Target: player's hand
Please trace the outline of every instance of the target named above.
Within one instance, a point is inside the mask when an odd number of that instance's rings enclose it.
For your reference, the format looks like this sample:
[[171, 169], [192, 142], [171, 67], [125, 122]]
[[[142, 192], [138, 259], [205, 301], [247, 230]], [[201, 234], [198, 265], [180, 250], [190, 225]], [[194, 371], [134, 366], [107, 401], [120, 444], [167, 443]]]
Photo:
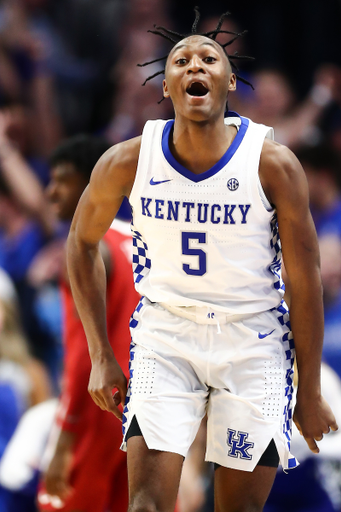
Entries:
[[69, 478], [72, 454], [70, 450], [57, 450], [44, 476], [44, 482], [47, 493], [51, 496], [56, 496], [63, 500], [64, 500], [72, 493], [72, 488], [69, 483]]
[[[102, 409], [113, 413], [116, 417], [122, 421], [122, 413], [118, 406], [120, 404], [124, 405], [127, 389], [127, 380], [115, 358], [113, 352], [108, 352], [103, 358], [103, 356], [92, 361], [92, 368], [89, 383], [88, 390], [95, 403]], [[115, 387], [117, 391], [113, 394]]]
[[308, 398], [298, 394], [293, 419], [300, 433], [305, 439], [310, 449], [313, 453], [319, 453], [319, 449], [316, 442], [322, 440], [324, 434], [338, 430], [338, 426], [335, 419], [334, 415], [329, 406], [322, 396], [312, 397]]

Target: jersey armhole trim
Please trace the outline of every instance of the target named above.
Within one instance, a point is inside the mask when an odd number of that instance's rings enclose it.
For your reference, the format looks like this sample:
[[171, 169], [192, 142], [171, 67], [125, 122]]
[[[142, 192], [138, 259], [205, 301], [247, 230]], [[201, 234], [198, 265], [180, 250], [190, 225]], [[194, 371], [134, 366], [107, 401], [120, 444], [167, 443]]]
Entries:
[[[257, 175], [257, 186], [260, 197], [263, 205], [266, 210], [266, 211], [271, 212], [275, 211], [271, 204], [267, 198], [263, 188], [259, 177], [259, 172]], [[265, 136], [265, 138], [272, 140], [274, 140], [274, 129], [270, 127], [269, 126]]]
[[258, 173], [257, 178], [257, 186], [260, 197], [260, 198], [265, 209], [269, 212], [273, 212], [275, 210], [274, 209], [271, 204], [267, 198], [263, 188]]
[[[130, 207], [134, 199], [135, 191], [137, 187], [139, 182], [144, 179], [143, 173], [141, 174], [140, 170], [141, 166], [141, 162], [144, 152], [144, 147], [149, 147], [151, 139], [153, 135], [158, 129], [162, 131], [168, 120], [159, 119], [157, 120], [150, 120], [146, 121], [142, 131], [140, 148], [138, 158], [135, 177], [134, 182], [129, 195], [127, 198], [129, 202]], [[134, 223], [131, 221], [132, 225]]]

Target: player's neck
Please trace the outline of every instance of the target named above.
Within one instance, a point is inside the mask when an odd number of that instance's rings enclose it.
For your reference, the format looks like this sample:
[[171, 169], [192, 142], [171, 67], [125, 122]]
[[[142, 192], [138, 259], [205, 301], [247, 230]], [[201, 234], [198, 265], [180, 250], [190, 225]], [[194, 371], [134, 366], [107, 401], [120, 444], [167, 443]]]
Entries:
[[176, 160], [186, 168], [195, 173], [200, 174], [206, 171], [215, 165], [225, 153], [232, 142], [237, 132], [236, 128], [232, 126], [226, 126], [223, 119], [215, 123], [182, 122], [181, 120], [176, 119], [174, 126], [174, 130], [170, 137], [169, 146], [172, 153]]

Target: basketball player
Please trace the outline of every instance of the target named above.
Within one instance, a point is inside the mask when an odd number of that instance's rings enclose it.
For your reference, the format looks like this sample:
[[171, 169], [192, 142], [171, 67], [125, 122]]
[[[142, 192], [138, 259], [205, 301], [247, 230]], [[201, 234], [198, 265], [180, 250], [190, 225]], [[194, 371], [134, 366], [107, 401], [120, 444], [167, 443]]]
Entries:
[[[318, 246], [308, 207], [307, 185], [301, 165], [290, 151], [272, 140], [274, 130], [233, 113], [224, 116], [227, 95], [236, 89], [236, 76], [232, 71], [229, 57], [215, 38], [221, 27], [221, 22], [215, 31], [201, 35], [182, 36], [158, 27], [154, 32], [169, 35], [174, 44], [166, 60], [163, 94], [173, 102], [176, 121], [148, 121], [141, 137], [115, 145], [100, 159], [75, 214], [68, 241], [68, 265], [73, 293], [87, 336], [92, 363], [89, 391], [98, 405], [120, 417], [119, 403], [125, 401], [123, 424], [124, 437], [123, 448], [127, 447], [130, 501], [129, 512], [147, 511], [171, 512], [174, 508], [183, 460], [205, 413], [208, 417], [207, 459], [215, 464], [215, 504], [218, 512], [261, 511], [271, 488], [279, 461], [285, 470], [297, 466], [296, 458], [290, 453], [292, 376], [295, 340], [299, 377], [295, 422], [313, 452], [318, 453], [317, 441], [326, 433], [337, 428], [333, 414], [320, 393], [320, 368], [323, 322]], [[105, 270], [98, 246], [124, 196], [128, 196], [133, 210], [133, 266], [136, 288], [143, 296], [130, 322], [132, 337], [129, 386], [126, 399], [126, 382], [108, 342], [105, 324]], [[281, 245], [291, 288], [291, 327], [281, 278]]]
[[[87, 387], [91, 366], [84, 331], [75, 307], [66, 275], [60, 282], [64, 313], [64, 367], [62, 392], [55, 427], [56, 447], [38, 496], [38, 503], [41, 511], [60, 510], [64, 512], [103, 512], [108, 511], [125, 512], [128, 505], [128, 496], [126, 466], [126, 456], [119, 448], [121, 441], [121, 431], [120, 424], [113, 415], [102, 411], [95, 405], [87, 391]], [[113, 229], [109, 229], [101, 243], [101, 253], [105, 261], [107, 285], [107, 320], [108, 336], [123, 372], [128, 374], [129, 346], [130, 342], [129, 319], [138, 301], [138, 295], [134, 288], [131, 272], [131, 256], [129, 252], [132, 238]], [[49, 198], [59, 218], [65, 221], [71, 221], [78, 201], [89, 180], [92, 169], [98, 159], [108, 147], [106, 142], [89, 136], [79, 136], [68, 140], [57, 148], [51, 158], [51, 178], [48, 190]]]

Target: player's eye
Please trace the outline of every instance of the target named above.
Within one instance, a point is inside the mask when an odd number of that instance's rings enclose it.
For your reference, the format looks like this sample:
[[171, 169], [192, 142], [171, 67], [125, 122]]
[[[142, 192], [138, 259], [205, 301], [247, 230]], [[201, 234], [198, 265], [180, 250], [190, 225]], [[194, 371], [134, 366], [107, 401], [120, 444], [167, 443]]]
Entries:
[[188, 59], [182, 58], [178, 58], [175, 62], [180, 65], [186, 64], [187, 60]]
[[211, 56], [208, 56], [203, 59], [205, 61], [203, 62], [212, 63], [216, 62], [217, 59], [215, 57]]

